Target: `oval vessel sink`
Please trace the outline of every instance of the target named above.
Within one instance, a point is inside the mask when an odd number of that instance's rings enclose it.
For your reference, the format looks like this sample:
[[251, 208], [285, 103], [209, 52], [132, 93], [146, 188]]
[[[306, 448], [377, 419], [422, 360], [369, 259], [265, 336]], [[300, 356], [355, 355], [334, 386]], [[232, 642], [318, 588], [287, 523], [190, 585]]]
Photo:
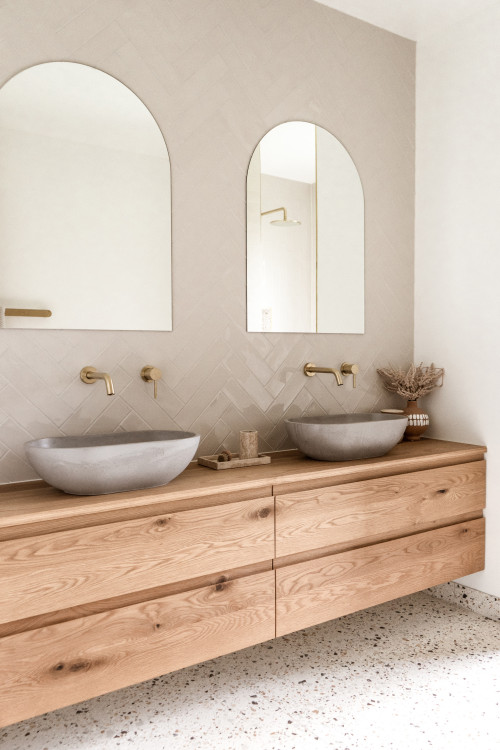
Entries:
[[403, 415], [369, 413], [371, 414], [354, 414], [326, 415], [285, 420], [287, 432], [294, 445], [306, 455], [317, 460], [338, 461], [361, 459], [375, 457], [384, 455], [400, 441], [407, 426], [407, 417]]
[[194, 456], [201, 437], [191, 432], [151, 430], [108, 434], [47, 438], [26, 442], [25, 447], [26, 455], [31, 465], [47, 483], [70, 494], [83, 495], [105, 494], [160, 486], [169, 482], [185, 469]]

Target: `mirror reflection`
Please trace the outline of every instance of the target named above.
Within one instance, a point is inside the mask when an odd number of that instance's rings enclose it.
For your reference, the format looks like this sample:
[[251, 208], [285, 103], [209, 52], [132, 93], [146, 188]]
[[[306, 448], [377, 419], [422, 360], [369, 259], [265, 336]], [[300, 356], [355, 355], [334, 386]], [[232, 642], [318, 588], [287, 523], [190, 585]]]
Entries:
[[109, 74], [84, 65], [58, 62], [34, 66], [13, 77], [0, 90], [0, 305], [4, 327], [75, 329], [171, 330], [171, 229], [170, 162], [164, 138], [151, 113], [134, 93]]
[[364, 333], [364, 200], [361, 182], [355, 165], [345, 147], [328, 131], [311, 123], [296, 121], [278, 125], [264, 136], [253, 153], [247, 174], [247, 330], [254, 332], [297, 332]]

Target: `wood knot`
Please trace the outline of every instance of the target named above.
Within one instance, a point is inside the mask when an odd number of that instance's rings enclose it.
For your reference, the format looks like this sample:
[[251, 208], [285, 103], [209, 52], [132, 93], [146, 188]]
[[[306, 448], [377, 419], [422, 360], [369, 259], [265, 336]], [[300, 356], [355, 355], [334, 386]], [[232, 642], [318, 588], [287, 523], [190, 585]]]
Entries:
[[270, 512], [271, 512], [269, 508], [263, 508], [259, 510], [257, 515], [261, 518], [265, 518], [269, 516]]
[[440, 494], [444, 494], [448, 491], [445, 487], [445, 489], [439, 489], [437, 492]]
[[72, 672], [87, 671], [91, 666], [91, 662], [87, 661], [82, 661], [80, 662], [76, 662], [69, 667], [69, 671]]
[[156, 630], [159, 630], [162, 626], [162, 624], [160, 623], [155, 623], [155, 626], [154, 626]]
[[225, 588], [225, 584], [223, 583], [217, 583], [215, 586], [215, 591], [220, 592], [224, 590]]
[[160, 518], [155, 521], [155, 525], [158, 527], [163, 527], [167, 525], [168, 521], [166, 518]]
[[105, 663], [105, 659], [97, 659], [93, 661], [87, 660], [81, 660], [73, 662], [74, 663], [66, 664], [61, 662], [53, 666], [51, 669], [52, 672], [62, 672], [71, 673], [86, 672], [92, 668], [99, 666]]

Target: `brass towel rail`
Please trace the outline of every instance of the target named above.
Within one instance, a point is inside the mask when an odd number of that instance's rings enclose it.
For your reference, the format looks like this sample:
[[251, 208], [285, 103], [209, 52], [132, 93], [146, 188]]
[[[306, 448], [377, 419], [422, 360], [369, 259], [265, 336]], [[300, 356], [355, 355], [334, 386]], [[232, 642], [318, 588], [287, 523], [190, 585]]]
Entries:
[[5, 308], [5, 316], [14, 317], [52, 317], [52, 314], [51, 310], [38, 309], [10, 308]]

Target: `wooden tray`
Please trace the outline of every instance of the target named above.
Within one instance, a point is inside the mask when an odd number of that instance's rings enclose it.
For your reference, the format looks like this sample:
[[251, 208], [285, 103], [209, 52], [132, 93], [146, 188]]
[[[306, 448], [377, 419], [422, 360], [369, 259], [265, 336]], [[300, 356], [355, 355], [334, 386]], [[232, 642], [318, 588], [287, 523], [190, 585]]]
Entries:
[[218, 455], [202, 456], [198, 458], [198, 464], [213, 469], [218, 470], [238, 468], [264, 464], [268, 464], [272, 461], [270, 455], [259, 454], [257, 458], [250, 458], [240, 459], [238, 454], [232, 454], [235, 456], [229, 461], [218, 461]]

